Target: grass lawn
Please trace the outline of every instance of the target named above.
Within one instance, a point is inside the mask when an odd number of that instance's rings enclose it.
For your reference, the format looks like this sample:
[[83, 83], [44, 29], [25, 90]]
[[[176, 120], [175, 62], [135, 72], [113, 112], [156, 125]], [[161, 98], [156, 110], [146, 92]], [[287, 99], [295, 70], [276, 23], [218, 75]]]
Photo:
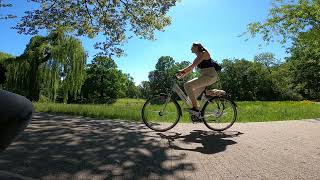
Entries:
[[[269, 101], [265, 102], [257, 101], [252, 102], [235, 102], [238, 106], [238, 117], [237, 122], [253, 122], [268, 121], [291, 120], [307, 119], [316, 118], [320, 118], [320, 104], [310, 101]], [[33, 103], [37, 113], [38, 112], [51, 112], [76, 115], [99, 118], [114, 119], [120, 119], [137, 121], [141, 121], [141, 110], [145, 100], [139, 99], [119, 99], [114, 104], [108, 105], [79, 104], [69, 104], [47, 103]], [[188, 113], [184, 111], [180, 122], [190, 122]], [[180, 106], [183, 103], [179, 102]]]

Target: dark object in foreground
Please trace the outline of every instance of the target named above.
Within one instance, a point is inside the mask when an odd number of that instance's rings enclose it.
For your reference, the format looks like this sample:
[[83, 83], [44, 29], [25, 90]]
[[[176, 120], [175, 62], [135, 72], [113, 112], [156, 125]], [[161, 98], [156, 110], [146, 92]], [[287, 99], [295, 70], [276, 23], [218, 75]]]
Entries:
[[5, 67], [1, 62], [0, 65], [0, 85], [5, 83], [6, 79], [6, 75], [5, 74], [7, 71]]
[[32, 119], [33, 112], [34, 112], [32, 104], [29, 100], [22, 96], [6, 91], [0, 89], [0, 152], [6, 149], [11, 143], [20, 133], [24, 131], [24, 130]]
[[27, 177], [26, 177], [16, 174], [4, 171], [1, 171], [0, 169], [0, 179], [11, 180], [35, 180]]

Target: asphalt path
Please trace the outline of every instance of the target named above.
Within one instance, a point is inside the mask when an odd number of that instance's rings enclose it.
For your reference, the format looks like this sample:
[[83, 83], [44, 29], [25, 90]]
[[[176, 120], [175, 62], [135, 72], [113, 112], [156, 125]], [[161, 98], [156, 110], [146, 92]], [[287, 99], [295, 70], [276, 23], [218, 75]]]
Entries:
[[162, 133], [152, 131], [140, 122], [130, 122], [122, 120], [104, 120], [64, 115], [36, 113], [31, 123], [27, 128], [5, 151], [0, 154], [0, 179], [59, 179], [63, 180], [70, 179], [175, 179], [300, 179], [320, 179], [320, 119], [299, 120], [270, 122], [244, 123], [236, 123], [229, 129], [221, 133], [214, 132], [206, 128], [204, 124], [180, 123], [170, 131]]

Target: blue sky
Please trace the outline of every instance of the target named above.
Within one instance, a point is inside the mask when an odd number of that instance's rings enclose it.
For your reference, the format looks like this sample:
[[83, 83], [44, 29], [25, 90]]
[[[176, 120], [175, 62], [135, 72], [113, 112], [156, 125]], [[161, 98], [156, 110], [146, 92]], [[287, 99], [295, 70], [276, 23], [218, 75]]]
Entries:
[[[245, 42], [245, 37], [239, 37], [237, 36], [246, 31], [247, 24], [254, 21], [262, 21], [267, 17], [271, 4], [271, 0], [183, 0], [170, 10], [169, 15], [172, 19], [172, 24], [165, 28], [165, 32], [156, 32], [156, 41], [143, 40], [137, 37], [131, 39], [124, 45], [123, 49], [125, 50], [126, 56], [115, 58], [117, 65], [123, 72], [128, 73], [133, 77], [137, 86], [141, 81], [148, 80], [148, 74], [154, 67], [160, 56], [171, 56], [178, 62], [185, 60], [192, 62], [195, 57], [190, 50], [192, 42], [200, 42], [208, 49], [211, 54], [212, 58], [220, 62], [226, 58], [244, 58], [250, 60], [256, 55], [263, 52], [273, 52], [278, 59], [282, 59], [287, 56], [285, 49], [279, 44], [273, 44], [267, 45], [258, 37]], [[14, 30], [9, 28], [15, 24], [18, 19], [14, 20], [0, 21], [0, 36], [1, 42], [0, 47], [0, 51], [16, 55], [20, 55], [29, 41], [31, 36], [21, 35]], [[97, 38], [95, 39], [81, 38], [84, 47], [89, 54], [88, 64], [92, 58], [98, 51], [93, 48], [93, 44], [97, 41], [104, 41]], [[28, 3], [24, 0], [9, 11], [21, 16], [25, 10], [33, 7], [33, 3]], [[0, 14], [4, 11], [0, 9]], [[259, 47], [262, 42], [263, 47]]]

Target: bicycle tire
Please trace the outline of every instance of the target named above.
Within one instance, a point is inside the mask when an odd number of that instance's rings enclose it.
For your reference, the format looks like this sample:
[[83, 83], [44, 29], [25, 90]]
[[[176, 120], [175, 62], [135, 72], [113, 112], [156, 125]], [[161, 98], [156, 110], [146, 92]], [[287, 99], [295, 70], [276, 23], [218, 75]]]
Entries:
[[[171, 98], [166, 106], [170, 105], [168, 106], [170, 107], [164, 107], [170, 110], [172, 110], [172, 114], [167, 112], [163, 112], [159, 111], [157, 106], [159, 106], [159, 108], [164, 108], [161, 106], [162, 100], [169, 98], [168, 97], [168, 95], [164, 94], [162, 95], [157, 95], [150, 98], [144, 103], [141, 113], [143, 122], [147, 127], [155, 131], [162, 132], [166, 131], [173, 128], [179, 121], [181, 116], [181, 108], [177, 101]], [[172, 125], [168, 120], [174, 116], [176, 118], [172, 121]], [[168, 119], [163, 119], [162, 117], [167, 114], [169, 114], [169, 115]], [[158, 99], [159, 100], [160, 100], [159, 104], [157, 104], [153, 101]], [[155, 103], [154, 107], [152, 108], [150, 104], [153, 104], [151, 103]], [[151, 117], [153, 117], [155, 121], [156, 122], [152, 122]], [[177, 115], [169, 117], [173, 114], [176, 113], [176, 114]], [[151, 114], [153, 115], [149, 116], [149, 112], [153, 113]], [[159, 118], [160, 120], [156, 120], [155, 118]], [[169, 127], [165, 127], [167, 123]], [[159, 127], [155, 127], [156, 124]], [[164, 121], [166, 122], [162, 121], [161, 120], [166, 120]], [[149, 110], [150, 107], [150, 111]]]
[[[201, 111], [201, 116], [203, 119], [204, 124], [210, 129], [216, 131], [223, 131], [229, 128], [233, 125], [237, 118], [237, 105], [229, 98], [225, 96], [213, 97], [208, 100], [204, 105]], [[218, 121], [222, 122], [221, 121], [222, 116], [228, 114], [232, 113], [231, 118], [228, 117], [229, 115], [226, 116], [227, 120], [224, 120], [226, 121], [221, 123], [223, 123], [222, 127], [218, 128], [213, 125], [217, 125]], [[227, 112], [226, 107], [226, 103], [230, 106], [231, 110]], [[209, 110], [209, 105], [210, 105], [214, 103], [218, 104], [216, 108], [214, 104]], [[210, 119], [209, 120], [208, 116], [215, 117]], [[220, 106], [223, 106], [223, 107], [222, 111], [219, 105], [220, 102]], [[213, 115], [210, 115], [209, 112], [210, 110]]]

